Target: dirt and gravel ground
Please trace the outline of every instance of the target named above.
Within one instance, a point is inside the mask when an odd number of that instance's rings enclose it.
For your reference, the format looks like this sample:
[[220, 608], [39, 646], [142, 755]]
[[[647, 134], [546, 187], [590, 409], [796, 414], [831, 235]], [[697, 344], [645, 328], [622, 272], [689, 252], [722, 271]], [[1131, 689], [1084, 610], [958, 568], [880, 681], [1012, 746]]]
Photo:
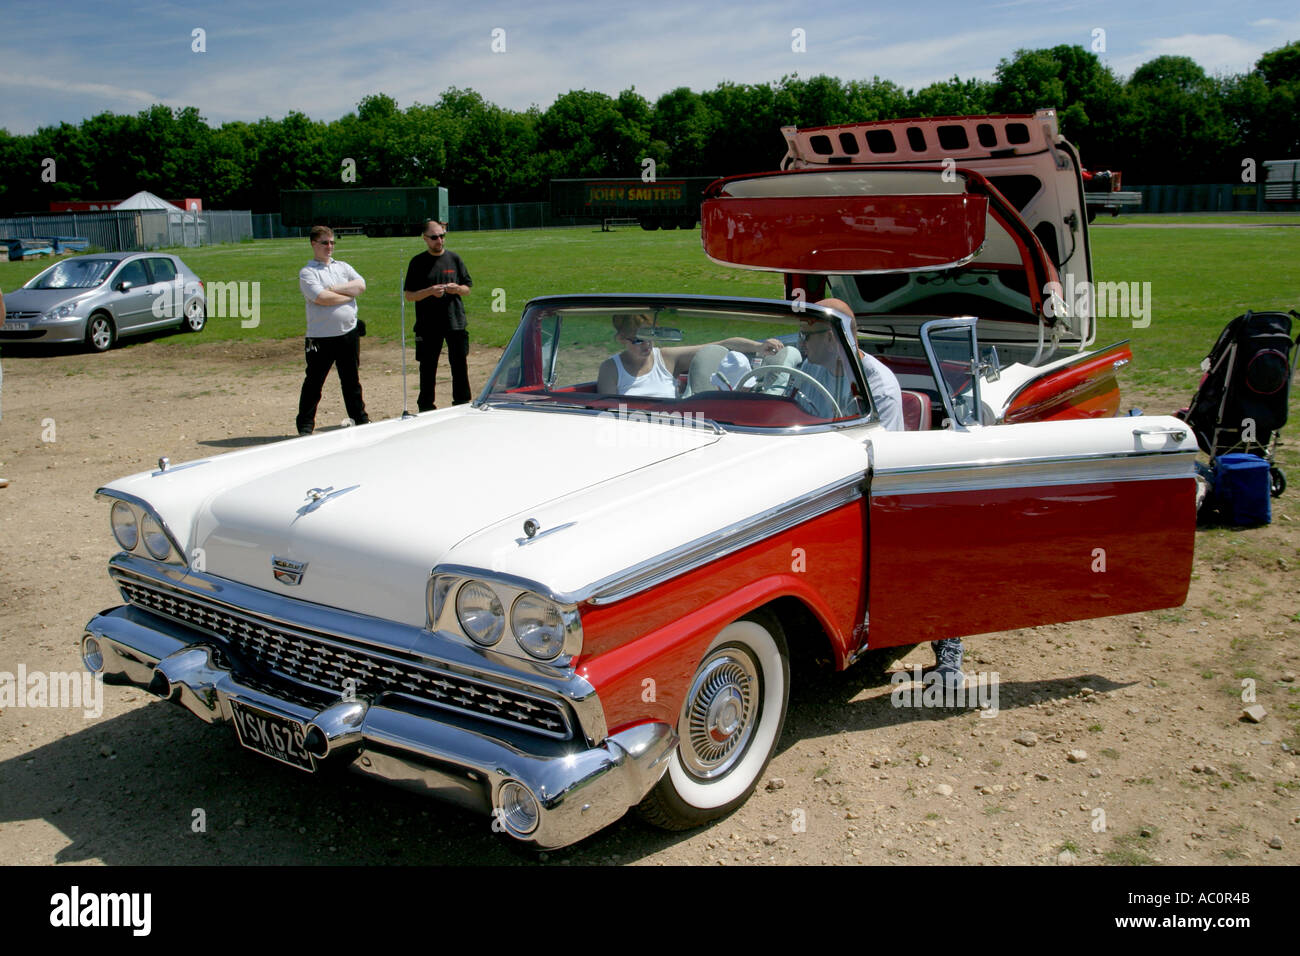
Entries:
[[[890, 683], [865, 671], [797, 674], [785, 737], [758, 793], [734, 816], [699, 831], [667, 835], [629, 817], [574, 848], [546, 856], [550, 863], [726, 864], [757, 863], [1300, 863], [1300, 619], [1294, 572], [1300, 561], [1300, 489], [1274, 502], [1275, 523], [1261, 530], [1200, 532], [1190, 596], [1184, 608], [968, 639], [967, 671], [999, 674], [998, 712], [893, 708]], [[313, 779], [242, 750], [226, 727], [211, 727], [138, 691], [108, 687], [97, 719], [79, 709], [6, 705], [0, 713], [0, 863], [527, 863], [491, 833], [488, 820], [357, 778]], [[0, 492], [0, 672], [79, 672], [78, 641], [87, 618], [120, 600], [104, 571], [112, 545], [105, 506], [91, 496], [103, 481], [152, 466], [162, 454], [177, 462], [290, 436], [302, 366], [300, 342], [172, 347], [167, 341], [138, 341], [103, 356], [5, 350], [0, 472], [13, 483]], [[393, 417], [402, 411], [398, 347], [367, 342], [361, 375], [372, 417]], [[1188, 393], [1128, 395], [1125, 403], [1164, 409], [1186, 404]], [[1251, 683], [1268, 716], [1259, 724], [1241, 720], [1243, 681]], [[345, 416], [333, 377], [317, 421], [323, 427]], [[478, 348], [470, 366], [477, 387], [497, 354]], [[916, 649], [899, 666], [930, 663], [929, 650]]]

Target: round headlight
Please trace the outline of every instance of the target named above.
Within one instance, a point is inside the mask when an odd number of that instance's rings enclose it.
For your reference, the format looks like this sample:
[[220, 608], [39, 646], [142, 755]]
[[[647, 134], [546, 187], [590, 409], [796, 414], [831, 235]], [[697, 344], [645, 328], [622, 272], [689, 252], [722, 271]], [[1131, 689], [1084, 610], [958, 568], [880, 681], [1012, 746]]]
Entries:
[[525, 593], [515, 602], [511, 614], [511, 626], [517, 641], [529, 654], [542, 660], [551, 660], [560, 654], [564, 647], [565, 624], [561, 609], [553, 602], [533, 593]]
[[469, 581], [459, 589], [456, 599], [457, 618], [466, 634], [479, 645], [490, 646], [498, 642], [504, 630], [505, 614], [501, 603], [495, 592], [487, 585], [478, 581]]
[[159, 560], [165, 560], [170, 553], [171, 549], [170, 543], [158, 520], [152, 514], [146, 514], [142, 523], [142, 535], [146, 548], [150, 555]]
[[110, 515], [110, 522], [113, 535], [120, 546], [125, 550], [130, 551], [134, 549], [139, 539], [139, 526], [133, 509], [124, 501], [118, 500], [112, 504]]

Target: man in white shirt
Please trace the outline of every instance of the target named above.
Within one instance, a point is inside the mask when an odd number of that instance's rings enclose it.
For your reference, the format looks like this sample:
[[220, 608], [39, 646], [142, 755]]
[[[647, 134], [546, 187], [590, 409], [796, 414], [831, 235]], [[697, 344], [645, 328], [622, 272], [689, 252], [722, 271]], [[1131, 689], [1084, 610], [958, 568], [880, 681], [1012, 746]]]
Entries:
[[[853, 377], [850, 370], [843, 367], [841, 353], [828, 328], [820, 323], [809, 323], [800, 344], [807, 360], [801, 368], [825, 386], [838, 403], [843, 414], [850, 415], [855, 412], [852, 390]], [[866, 378], [872, 401], [882, 423], [890, 430], [903, 430], [901, 389], [895, 374], [876, 358], [857, 348], [858, 359]], [[857, 339], [852, 310], [844, 301], [829, 297], [815, 304], [839, 312], [848, 341], [856, 347]]]
[[366, 290], [365, 280], [348, 264], [331, 258], [335, 243], [333, 231], [326, 226], [314, 226], [309, 234], [314, 257], [299, 273], [300, 288], [306, 301], [306, 375], [302, 386], [296, 423], [298, 435], [310, 435], [314, 429], [316, 410], [331, 366], [336, 366], [347, 413], [352, 422], [358, 425], [368, 423], [359, 377], [359, 336], [356, 298]]
[[[878, 415], [888, 430], [903, 431], [901, 388], [895, 374], [876, 358], [858, 348], [858, 356]], [[850, 413], [851, 393], [845, 384], [842, 393], [836, 393], [833, 385], [851, 382], [851, 376], [834, 367], [839, 364], [839, 351], [826, 328], [820, 336], [810, 328], [803, 349], [809, 360], [802, 368], [815, 376], [841, 401], [839, 394], [843, 394], [842, 409], [846, 414]], [[964, 647], [959, 637], [931, 641], [937, 664], [927, 672], [946, 687], [960, 687], [964, 681], [962, 668]], [[848, 341], [856, 346], [856, 327], [852, 308], [839, 298], [822, 299], [816, 304], [840, 313]], [[829, 363], [826, 367], [841, 378], [836, 379], [818, 374], [824, 363]]]

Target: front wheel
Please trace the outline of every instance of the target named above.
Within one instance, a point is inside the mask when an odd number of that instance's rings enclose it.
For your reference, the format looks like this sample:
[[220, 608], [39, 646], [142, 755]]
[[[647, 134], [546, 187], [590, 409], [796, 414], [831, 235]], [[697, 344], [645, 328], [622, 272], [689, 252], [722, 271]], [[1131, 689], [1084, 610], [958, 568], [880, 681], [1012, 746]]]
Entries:
[[86, 347], [95, 352], [106, 352], [111, 348], [116, 339], [116, 329], [112, 318], [104, 312], [92, 314], [87, 321], [85, 337]]
[[782, 628], [772, 614], [757, 612], [727, 626], [711, 643], [689, 686], [678, 724], [679, 743], [666, 773], [639, 805], [640, 814], [648, 821], [665, 829], [678, 830], [697, 826], [731, 813], [749, 798], [775, 752], [784, 722], [789, 694], [788, 651]]

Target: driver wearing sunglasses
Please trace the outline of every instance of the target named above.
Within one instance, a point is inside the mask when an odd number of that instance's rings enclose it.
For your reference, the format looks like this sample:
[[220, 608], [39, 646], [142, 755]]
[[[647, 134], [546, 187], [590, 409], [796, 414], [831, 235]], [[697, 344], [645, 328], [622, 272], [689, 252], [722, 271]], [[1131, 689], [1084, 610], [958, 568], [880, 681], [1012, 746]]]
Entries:
[[[799, 345], [806, 359], [800, 368], [827, 388], [845, 410], [856, 406], [852, 394], [853, 377], [850, 368], [844, 368], [844, 358], [827, 321], [808, 318], [800, 322]], [[891, 370], [877, 359], [859, 348], [857, 354], [873, 402], [882, 422], [888, 430], [904, 430], [901, 389], [897, 378]], [[857, 335], [851, 307], [841, 299], [827, 298], [815, 304], [838, 312], [848, 341], [856, 347]]]

